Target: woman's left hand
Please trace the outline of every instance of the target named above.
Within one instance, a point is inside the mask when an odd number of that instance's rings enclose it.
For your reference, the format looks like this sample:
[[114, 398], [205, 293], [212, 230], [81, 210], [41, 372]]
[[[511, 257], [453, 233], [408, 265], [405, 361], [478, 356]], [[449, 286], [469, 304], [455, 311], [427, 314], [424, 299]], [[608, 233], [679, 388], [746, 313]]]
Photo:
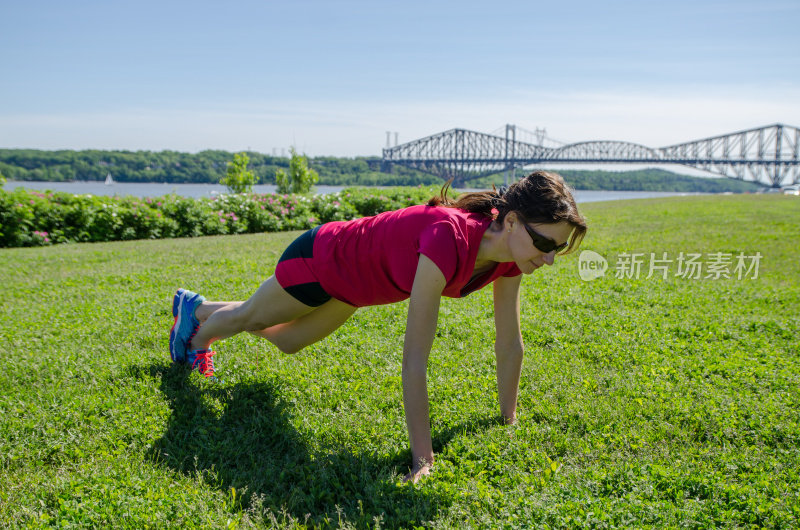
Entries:
[[412, 483], [416, 484], [421, 477], [424, 476], [429, 475], [431, 471], [430, 464], [425, 464], [421, 466], [419, 465], [414, 466], [410, 472], [404, 477], [403, 482], [407, 482], [411, 481]]

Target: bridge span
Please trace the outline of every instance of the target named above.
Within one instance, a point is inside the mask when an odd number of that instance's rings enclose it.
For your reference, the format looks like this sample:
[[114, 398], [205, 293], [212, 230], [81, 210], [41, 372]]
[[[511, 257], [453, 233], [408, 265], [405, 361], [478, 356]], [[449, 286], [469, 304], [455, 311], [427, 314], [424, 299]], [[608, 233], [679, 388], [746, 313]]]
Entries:
[[798, 182], [800, 178], [800, 129], [782, 124], [781, 123], [658, 148], [623, 141], [587, 141], [552, 147], [545, 146], [541, 141], [535, 143], [516, 140], [516, 127], [507, 125], [505, 137], [462, 129], [453, 129], [392, 147], [383, 149], [382, 170], [389, 171], [393, 165], [400, 165], [436, 175], [445, 179], [454, 178], [457, 185], [484, 176], [527, 166], [541, 166], [545, 164], [589, 163], [640, 164], [654, 165], [677, 164], [740, 180], [750, 180], [774, 187]]

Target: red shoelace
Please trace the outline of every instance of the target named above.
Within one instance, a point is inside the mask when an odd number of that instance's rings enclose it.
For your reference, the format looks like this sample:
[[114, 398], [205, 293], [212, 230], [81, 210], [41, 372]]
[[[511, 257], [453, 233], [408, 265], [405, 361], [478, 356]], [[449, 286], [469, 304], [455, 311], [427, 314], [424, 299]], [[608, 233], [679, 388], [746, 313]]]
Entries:
[[213, 350], [207, 349], [205, 350], [198, 350], [195, 354], [195, 359], [192, 365], [192, 369], [196, 368], [207, 378], [215, 376], [212, 356], [216, 354]]

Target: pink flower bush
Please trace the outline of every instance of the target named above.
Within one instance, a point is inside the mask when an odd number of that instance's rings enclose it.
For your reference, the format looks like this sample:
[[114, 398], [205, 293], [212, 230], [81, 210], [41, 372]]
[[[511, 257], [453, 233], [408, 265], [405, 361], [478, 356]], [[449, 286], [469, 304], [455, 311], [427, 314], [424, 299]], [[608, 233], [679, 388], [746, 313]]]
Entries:
[[353, 188], [341, 193], [318, 196], [279, 195], [275, 194], [225, 195], [196, 199], [169, 195], [151, 198], [113, 197], [94, 197], [87, 194], [49, 193], [21, 191], [12, 193], [5, 205], [6, 211], [0, 213], [21, 219], [12, 230], [0, 230], [0, 247], [31, 246], [68, 242], [111, 241], [125, 239], [188, 237], [217, 234], [265, 232], [307, 229], [325, 222], [346, 220], [425, 202], [430, 192], [411, 188], [399, 190], [384, 190], [380, 196], [368, 189]]

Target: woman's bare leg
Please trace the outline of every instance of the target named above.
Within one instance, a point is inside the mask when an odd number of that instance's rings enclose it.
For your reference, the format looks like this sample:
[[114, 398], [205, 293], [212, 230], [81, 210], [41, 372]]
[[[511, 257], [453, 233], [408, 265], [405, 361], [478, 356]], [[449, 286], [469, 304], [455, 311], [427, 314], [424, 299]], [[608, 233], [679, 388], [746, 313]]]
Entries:
[[[339, 327], [355, 312], [356, 308], [336, 299], [332, 299], [308, 313], [294, 320], [259, 330], [249, 332], [257, 336], [265, 338], [285, 353], [295, 353], [307, 346], [323, 339]], [[235, 301], [237, 302], [205, 302], [197, 309], [195, 314], [201, 324], [214, 313], [229, 306], [238, 307], [245, 302]]]
[[[244, 331], [258, 331], [279, 324], [292, 321], [314, 310], [314, 307], [303, 304], [284, 290], [273, 276], [266, 280], [248, 300], [240, 304], [230, 304], [218, 309], [208, 316], [192, 339], [189, 349], [194, 350], [208, 348], [212, 342], [232, 336]], [[200, 311], [201, 316], [206, 316], [201, 306], [196, 313]]]
[[239, 306], [245, 303], [244, 301], [232, 301], [228, 302], [212, 301], [205, 301], [195, 309], [195, 316], [201, 325], [215, 312], [224, 307], [231, 305]]
[[338, 328], [355, 312], [356, 308], [338, 300], [332, 299], [311, 312], [289, 322], [278, 324], [258, 331], [252, 332], [270, 341], [284, 353], [293, 354], [314, 343], [326, 337]]

